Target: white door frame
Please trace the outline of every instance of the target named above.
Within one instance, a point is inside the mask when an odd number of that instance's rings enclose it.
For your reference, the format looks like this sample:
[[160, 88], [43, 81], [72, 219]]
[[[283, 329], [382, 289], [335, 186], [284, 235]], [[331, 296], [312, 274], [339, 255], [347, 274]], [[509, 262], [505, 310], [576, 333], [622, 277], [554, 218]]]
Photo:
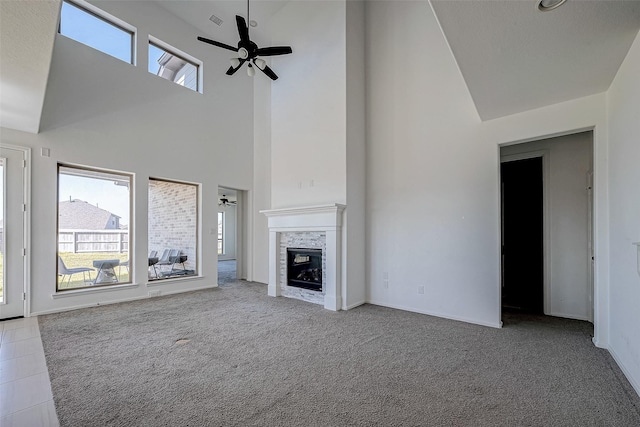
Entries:
[[23, 291], [24, 295], [23, 304], [23, 315], [29, 318], [31, 313], [30, 294], [30, 272], [31, 250], [30, 242], [31, 226], [31, 148], [8, 144], [0, 142], [0, 149], [9, 149], [22, 152], [24, 161], [23, 174], [23, 202], [24, 206], [23, 219], [23, 246], [24, 250], [23, 263]]
[[224, 185], [218, 185], [218, 193], [222, 190], [231, 190], [236, 192], [235, 226], [236, 264], [236, 278], [252, 281], [252, 263], [250, 258], [251, 250], [251, 241], [252, 231], [250, 227], [251, 222], [250, 217], [251, 208], [250, 201], [249, 190], [241, 189], [237, 187]]

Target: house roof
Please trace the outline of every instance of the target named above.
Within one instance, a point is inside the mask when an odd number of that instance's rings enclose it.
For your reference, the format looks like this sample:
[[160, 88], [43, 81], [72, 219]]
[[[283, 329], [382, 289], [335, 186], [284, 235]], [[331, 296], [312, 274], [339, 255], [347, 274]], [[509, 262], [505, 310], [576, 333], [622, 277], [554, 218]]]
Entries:
[[59, 229], [78, 229], [101, 230], [107, 229], [109, 222], [112, 217], [120, 218], [120, 217], [106, 210], [100, 208], [82, 200], [74, 199], [75, 200], [59, 202], [59, 221], [58, 225]]

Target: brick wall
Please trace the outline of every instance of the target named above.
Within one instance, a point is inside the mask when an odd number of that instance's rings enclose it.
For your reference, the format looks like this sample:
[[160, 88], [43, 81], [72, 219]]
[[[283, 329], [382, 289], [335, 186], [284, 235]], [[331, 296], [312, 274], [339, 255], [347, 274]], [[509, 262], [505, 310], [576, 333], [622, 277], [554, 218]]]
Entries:
[[196, 262], [197, 234], [197, 186], [193, 185], [149, 179], [149, 218], [148, 227], [149, 251], [156, 250], [159, 258], [165, 249], [179, 249], [183, 255], [187, 255], [188, 259], [185, 264], [185, 268], [193, 270], [197, 273]]

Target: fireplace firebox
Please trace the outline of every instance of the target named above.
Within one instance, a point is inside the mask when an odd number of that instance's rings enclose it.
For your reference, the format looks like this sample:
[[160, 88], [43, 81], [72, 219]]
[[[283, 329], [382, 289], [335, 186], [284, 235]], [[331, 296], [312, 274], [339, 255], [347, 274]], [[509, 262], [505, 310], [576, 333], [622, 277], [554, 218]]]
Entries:
[[316, 291], [322, 291], [322, 249], [316, 249], [292, 248], [287, 248], [287, 285], [290, 286]]

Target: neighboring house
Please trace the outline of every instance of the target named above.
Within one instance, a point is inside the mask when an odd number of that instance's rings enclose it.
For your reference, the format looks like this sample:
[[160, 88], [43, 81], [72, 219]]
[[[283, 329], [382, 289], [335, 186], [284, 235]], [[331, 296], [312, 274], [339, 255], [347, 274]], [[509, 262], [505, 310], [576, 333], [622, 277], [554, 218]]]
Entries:
[[171, 54], [165, 52], [158, 60], [160, 66], [157, 75], [193, 90], [196, 90], [197, 84], [196, 68], [191, 64], [180, 58]]
[[121, 228], [120, 221], [120, 217], [106, 210], [102, 209], [87, 202], [77, 199], [67, 201], [59, 202], [59, 218], [58, 228], [68, 230], [72, 229], [93, 230], [113, 230]]

